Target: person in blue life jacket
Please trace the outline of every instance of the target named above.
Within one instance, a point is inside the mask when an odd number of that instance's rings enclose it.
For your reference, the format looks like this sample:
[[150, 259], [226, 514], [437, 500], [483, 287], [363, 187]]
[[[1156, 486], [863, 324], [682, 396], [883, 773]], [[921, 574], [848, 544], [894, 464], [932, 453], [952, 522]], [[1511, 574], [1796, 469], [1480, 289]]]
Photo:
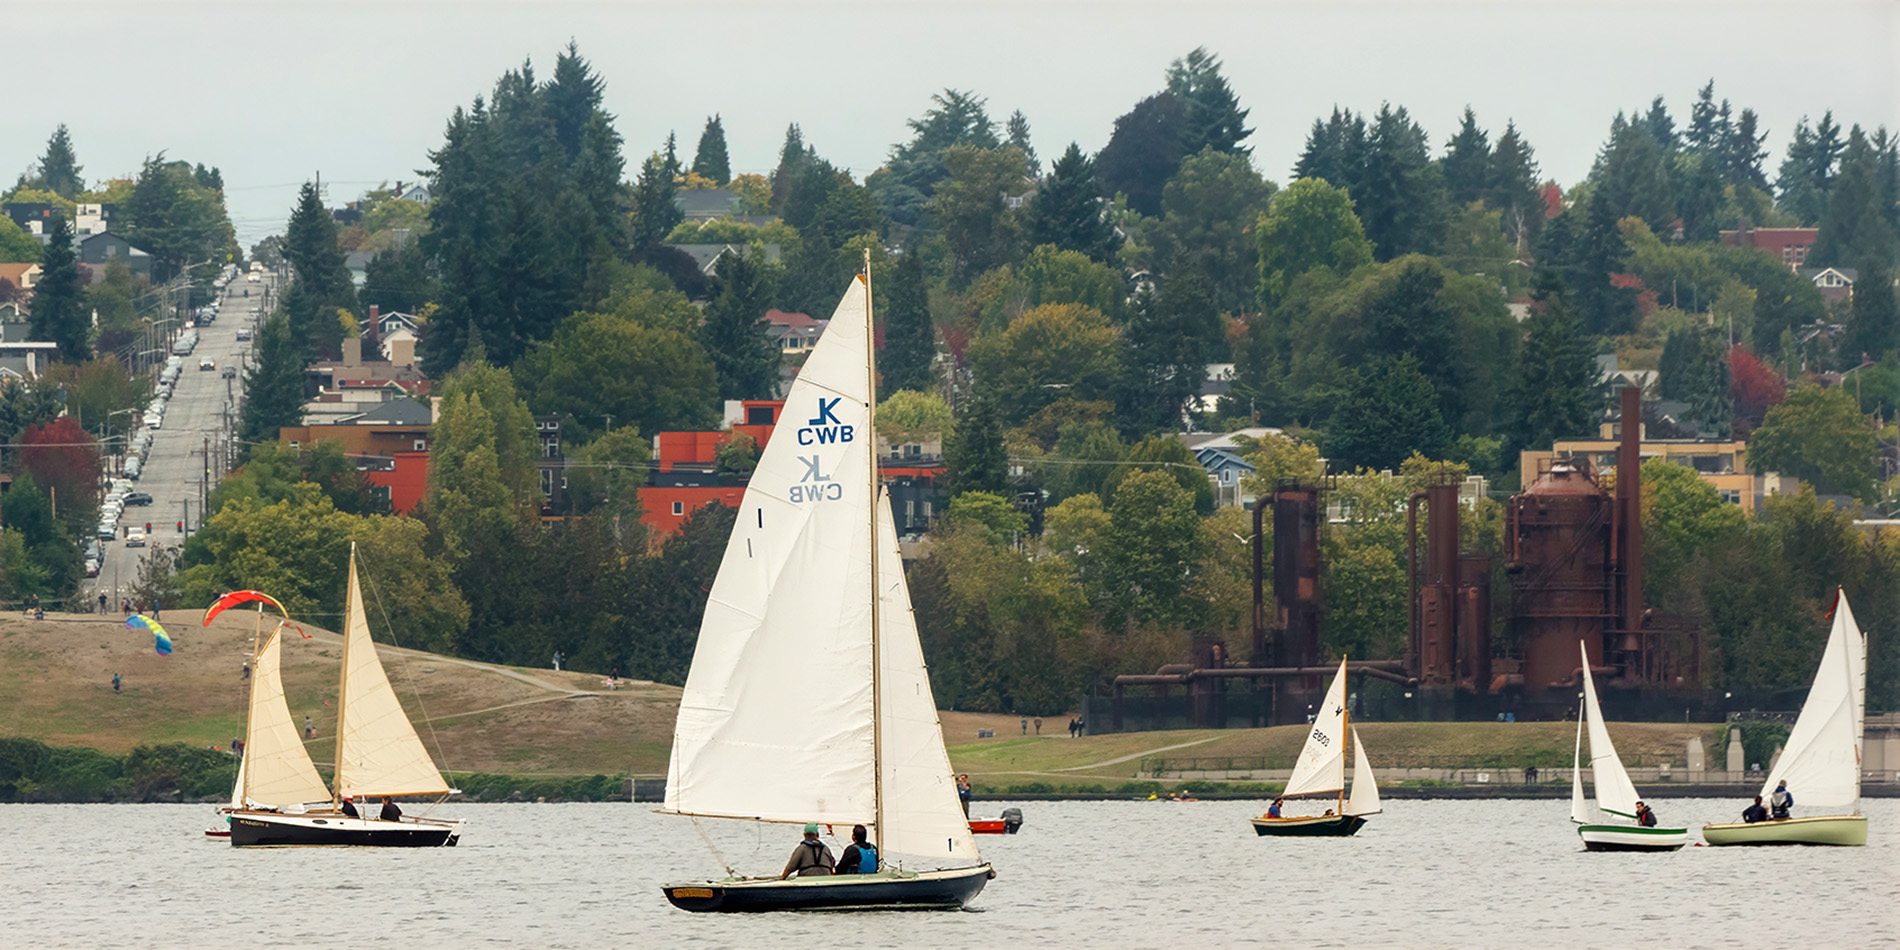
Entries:
[[1635, 816], [1638, 825], [1644, 827], [1655, 827], [1657, 823], [1656, 814], [1645, 803], [1638, 801], [1635, 807]]
[[838, 861], [835, 874], [871, 874], [879, 870], [879, 856], [876, 847], [868, 843], [868, 830], [863, 824], [853, 826], [852, 835], [852, 843], [844, 849]]
[[1742, 822], [1747, 823], [1757, 823], [1769, 820], [1769, 813], [1762, 803], [1762, 797], [1758, 795], [1754, 797], [1753, 804], [1745, 809], [1742, 815]]
[[1786, 781], [1782, 780], [1777, 785], [1770, 799], [1771, 815], [1773, 819], [1790, 819], [1790, 809], [1794, 803], [1794, 798], [1788, 790]]
[[1278, 819], [1282, 817], [1282, 799], [1276, 798], [1271, 804], [1265, 816], [1272, 819]]

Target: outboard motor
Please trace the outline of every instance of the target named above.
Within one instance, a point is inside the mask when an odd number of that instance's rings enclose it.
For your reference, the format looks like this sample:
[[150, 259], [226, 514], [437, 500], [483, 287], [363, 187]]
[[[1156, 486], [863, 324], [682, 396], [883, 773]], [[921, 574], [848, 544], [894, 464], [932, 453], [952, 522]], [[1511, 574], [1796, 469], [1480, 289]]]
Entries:
[[1011, 807], [1003, 810], [1000, 816], [1004, 823], [1006, 833], [1011, 834], [1017, 833], [1023, 823], [1023, 816], [1020, 808]]

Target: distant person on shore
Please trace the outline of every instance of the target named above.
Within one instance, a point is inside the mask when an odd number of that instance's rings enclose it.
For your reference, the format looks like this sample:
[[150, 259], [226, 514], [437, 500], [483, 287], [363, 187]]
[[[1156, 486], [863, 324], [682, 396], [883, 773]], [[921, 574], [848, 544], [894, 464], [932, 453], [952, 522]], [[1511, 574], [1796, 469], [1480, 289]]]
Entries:
[[1758, 795], [1754, 797], [1753, 804], [1747, 807], [1742, 814], [1742, 822], [1747, 823], [1757, 823], [1769, 820], [1768, 810], [1764, 808], [1762, 796]]
[[957, 793], [965, 818], [968, 819], [972, 787], [967, 774], [959, 774], [956, 780]]
[[399, 822], [403, 814], [390, 796], [383, 796], [382, 805], [379, 815], [379, 820], [390, 822]]
[[875, 873], [879, 869], [877, 849], [868, 843], [868, 831], [863, 824], [853, 826], [852, 835], [852, 844], [846, 847], [840, 856], [834, 873], [841, 874]]
[[799, 842], [781, 875], [781, 881], [792, 876], [820, 876], [833, 874], [837, 863], [829, 849], [819, 838], [819, 831], [817, 823], [809, 823], [804, 826], [804, 838]]
[[345, 796], [341, 801], [339, 809], [342, 814], [348, 817], [355, 818], [359, 818], [360, 814], [353, 802], [352, 798]]
[[98, 614], [106, 614], [109, 606], [107, 597], [104, 593], [100, 593], [97, 598], [98, 608]]
[[562, 667], [563, 656], [561, 652], [557, 650], [552, 657], [552, 669], [555, 671], [561, 671]]
[[1535, 783], [1538, 779], [1538, 770], [1535, 765], [1524, 768], [1524, 780], [1526, 784]]
[[1283, 800], [1277, 797], [1270, 805], [1265, 817], [1271, 819], [1277, 819], [1282, 818], [1282, 810]]
[[314, 724], [307, 714], [304, 727], [305, 739], [314, 738], [315, 734]]
[[1021, 721], [1021, 734], [1026, 736], [1028, 733], [1028, 721], [1027, 717], [1023, 717]]
[[112, 678], [112, 687], [115, 693], [119, 693], [121, 690], [121, 678], [120, 674], [115, 672]]
[[1786, 780], [1782, 780], [1777, 785], [1770, 798], [1771, 814], [1774, 819], [1786, 819], [1790, 817], [1790, 809], [1794, 803], [1794, 798], [1787, 788]]
[[1042, 723], [1042, 718], [1038, 716], [1034, 720], [1035, 733], [1039, 736]]
[[1656, 814], [1644, 803], [1640, 801], [1636, 803], [1636, 812], [1635, 817], [1638, 825], [1642, 827], [1655, 827], [1657, 823]]
[[1080, 736], [1086, 734], [1086, 723], [1084, 719], [1078, 717], [1076, 724], [1077, 735]]
[[1076, 736], [1076, 720], [1072, 717], [1068, 723], [1068, 731], [1072, 739]]

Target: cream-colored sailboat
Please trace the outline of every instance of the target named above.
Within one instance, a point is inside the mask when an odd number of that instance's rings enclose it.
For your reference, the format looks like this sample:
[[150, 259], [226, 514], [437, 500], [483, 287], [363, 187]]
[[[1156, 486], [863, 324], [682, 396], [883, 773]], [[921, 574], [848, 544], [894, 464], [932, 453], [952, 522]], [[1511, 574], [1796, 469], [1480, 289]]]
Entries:
[[1767, 777], [1760, 794], [1767, 801], [1779, 784], [1785, 781], [1799, 808], [1815, 808], [1824, 813], [1749, 822], [1705, 824], [1702, 835], [1709, 845], [1820, 845], [1865, 846], [1868, 820], [1860, 812], [1860, 788], [1865, 709], [1866, 643], [1843, 592], [1838, 592], [1833, 624], [1813, 685], [1779, 758]]
[[[454, 846], [460, 838], [463, 821], [405, 816], [385, 822], [371, 801], [384, 797], [444, 795], [452, 793], [403, 711], [378, 658], [363, 608], [352, 546], [339, 697], [336, 769], [332, 785], [326, 788], [307, 755], [285, 702], [279, 667], [279, 634], [264, 638], [254, 670], [246, 748], [229, 815], [233, 846], [292, 845]], [[361, 816], [349, 816], [339, 809], [344, 798], [364, 799]]]
[[[1281, 799], [1334, 798], [1337, 804], [1322, 815], [1278, 816], [1264, 815], [1251, 821], [1258, 835], [1344, 837], [1356, 833], [1365, 823], [1365, 818], [1382, 810], [1375, 777], [1367, 759], [1364, 745], [1350, 725], [1345, 696], [1346, 664], [1344, 658], [1319, 710]], [[1349, 795], [1345, 770], [1346, 747], [1349, 736], [1354, 755], [1353, 775]]]
[[743, 876], [663, 886], [669, 902], [690, 912], [834, 908], [957, 908], [974, 898], [994, 872], [982, 859], [958, 801], [906, 585], [888, 496], [879, 482], [874, 444], [875, 369], [868, 280], [855, 279], [795, 381], [745, 494], [709, 598], [678, 715], [663, 812], [693, 817], [796, 825], [867, 826], [878, 853], [877, 872], [797, 877]]

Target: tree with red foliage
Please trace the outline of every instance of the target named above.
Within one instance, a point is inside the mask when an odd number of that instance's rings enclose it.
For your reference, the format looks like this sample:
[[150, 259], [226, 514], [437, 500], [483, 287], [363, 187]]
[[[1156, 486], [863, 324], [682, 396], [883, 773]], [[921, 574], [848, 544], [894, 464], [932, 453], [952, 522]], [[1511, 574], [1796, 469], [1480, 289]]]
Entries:
[[62, 520], [81, 528], [97, 506], [100, 460], [97, 440], [70, 416], [61, 416], [46, 424], [28, 426], [20, 437], [19, 466], [32, 475], [37, 486], [49, 493]]
[[1762, 422], [1768, 410], [1782, 402], [1786, 396], [1787, 386], [1785, 379], [1767, 363], [1741, 346], [1736, 344], [1730, 351], [1731, 386], [1730, 395], [1734, 408], [1733, 433], [1736, 438], [1747, 438]]

